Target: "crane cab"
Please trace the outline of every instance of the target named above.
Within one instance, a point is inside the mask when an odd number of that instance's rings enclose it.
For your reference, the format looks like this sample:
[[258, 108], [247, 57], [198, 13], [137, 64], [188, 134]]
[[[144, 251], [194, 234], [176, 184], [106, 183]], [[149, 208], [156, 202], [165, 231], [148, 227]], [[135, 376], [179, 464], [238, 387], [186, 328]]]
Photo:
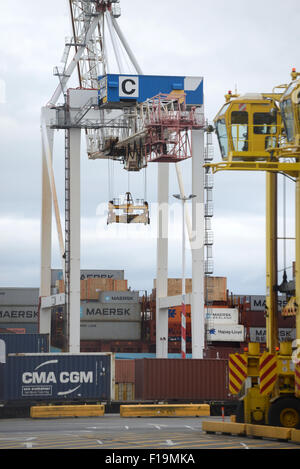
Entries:
[[261, 94], [247, 94], [243, 96], [233, 95], [229, 92], [226, 96], [227, 101], [214, 119], [215, 126], [220, 148], [222, 159], [229, 161], [262, 161], [270, 159], [270, 151], [278, 146], [281, 130], [281, 118], [279, 110], [274, 100], [270, 98], [265, 97]]
[[300, 150], [300, 79], [296, 80], [299, 75], [293, 68], [292, 75], [293, 80], [283, 94], [280, 101], [280, 109], [284, 127], [285, 131], [286, 141], [286, 148], [299, 152]]

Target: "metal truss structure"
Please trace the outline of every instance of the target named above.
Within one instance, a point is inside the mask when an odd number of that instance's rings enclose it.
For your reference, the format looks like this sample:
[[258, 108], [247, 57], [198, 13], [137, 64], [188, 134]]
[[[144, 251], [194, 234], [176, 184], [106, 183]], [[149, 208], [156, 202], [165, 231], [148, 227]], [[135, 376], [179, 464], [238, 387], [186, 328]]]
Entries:
[[[41, 111], [42, 153], [42, 188], [40, 318], [40, 333], [51, 333], [51, 307], [60, 304], [65, 304], [67, 323], [67, 338], [65, 351], [78, 353], [80, 349], [80, 168], [81, 130], [85, 131], [88, 159], [109, 159], [123, 161], [126, 171], [139, 171], [151, 161], [159, 161], [157, 168], [158, 202], [157, 275], [156, 353], [158, 357], [167, 357], [168, 331], [168, 307], [181, 303], [181, 298], [167, 296], [168, 270], [168, 233], [169, 161], [174, 161], [181, 196], [185, 197], [179, 161], [192, 155], [192, 223], [187, 211], [185, 218], [192, 251], [192, 265], [193, 291], [190, 298], [192, 316], [193, 358], [202, 358], [204, 343], [204, 202], [204, 142], [204, 126], [203, 105], [196, 109], [187, 110], [184, 106], [184, 96], [166, 96], [153, 99], [145, 103], [117, 108], [101, 107], [98, 100], [98, 77], [109, 73], [111, 56], [114, 55], [119, 74], [124, 73], [121, 53], [126, 54], [131, 65], [137, 74], [143, 74], [121, 30], [116, 18], [120, 16], [119, 0], [68, 0], [72, 27], [72, 37], [67, 39], [62, 59], [62, 68], [55, 68], [59, 83], [48, 103]], [[65, 133], [65, 230], [62, 229], [52, 162], [54, 129], [63, 129]], [[52, 206], [54, 211], [65, 284], [65, 295], [51, 295], [51, 260], [52, 242], [51, 238]], [[79, 88], [67, 88], [70, 77], [77, 73]], [[108, 51], [109, 38], [113, 54]], [[63, 96], [63, 104], [57, 102]]]

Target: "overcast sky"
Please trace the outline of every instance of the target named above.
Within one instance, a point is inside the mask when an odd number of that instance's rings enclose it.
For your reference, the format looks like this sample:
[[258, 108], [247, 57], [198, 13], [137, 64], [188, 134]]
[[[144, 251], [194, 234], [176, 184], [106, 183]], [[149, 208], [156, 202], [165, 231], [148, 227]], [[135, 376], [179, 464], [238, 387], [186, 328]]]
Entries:
[[[144, 73], [156, 75], [187, 75], [204, 77], [205, 117], [211, 122], [224, 101], [224, 94], [236, 88], [240, 94], [247, 92], [271, 92], [274, 86], [289, 82], [291, 67], [300, 69], [299, 46], [300, 5], [298, 0], [251, 0], [217, 0], [208, 2], [188, 0], [121, 0], [122, 15], [118, 21]], [[1, 160], [0, 181], [0, 286], [39, 286], [41, 182], [40, 108], [47, 103], [57, 85], [57, 77], [53, 76], [53, 67], [60, 64], [65, 37], [71, 35], [66, 0], [43, 2], [37, 0], [17, 1], [2, 0], [0, 22], [0, 151]], [[215, 175], [213, 228], [214, 234], [214, 275], [228, 277], [228, 289], [234, 293], [251, 294], [264, 294], [265, 288], [265, 174], [256, 174], [219, 172]], [[152, 218], [150, 227], [107, 227], [104, 218], [100, 216], [99, 205], [108, 201], [108, 165], [106, 161], [88, 161], [83, 144], [82, 153], [82, 247], [81, 268], [124, 269], [131, 288], [151, 290], [156, 269], [156, 219]], [[144, 197], [143, 174], [131, 175], [128, 183], [127, 173], [116, 162], [114, 186], [116, 197], [130, 189], [135, 197]], [[170, 226], [169, 277], [181, 277], [181, 259], [180, 220], [172, 218]], [[63, 134], [56, 131], [54, 162], [61, 207], [63, 213]], [[287, 235], [293, 237], [294, 219], [293, 183], [288, 182]], [[156, 164], [147, 169], [147, 199], [150, 204], [156, 201]], [[54, 223], [53, 240], [53, 268], [60, 268], [56, 231]], [[182, 163], [187, 194], [191, 187], [190, 162]], [[282, 178], [279, 182], [279, 237], [282, 233]], [[178, 192], [175, 169], [171, 167], [170, 202], [173, 193]], [[287, 241], [288, 263], [290, 267], [294, 255], [293, 242]], [[220, 161], [220, 154], [215, 140], [215, 162]], [[279, 269], [283, 268], [280, 248]]]

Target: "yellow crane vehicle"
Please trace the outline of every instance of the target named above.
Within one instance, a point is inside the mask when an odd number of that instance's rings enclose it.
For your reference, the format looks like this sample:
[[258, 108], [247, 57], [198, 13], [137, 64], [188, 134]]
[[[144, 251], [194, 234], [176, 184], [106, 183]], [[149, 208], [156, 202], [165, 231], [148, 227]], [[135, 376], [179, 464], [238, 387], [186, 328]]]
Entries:
[[278, 287], [277, 269], [277, 174], [283, 174], [295, 181], [295, 290], [291, 296], [287, 307], [296, 315], [296, 348], [300, 343], [300, 156], [300, 75], [294, 68], [291, 73], [292, 81], [289, 85], [279, 85], [270, 93], [247, 94], [243, 96], [229, 92], [225, 97], [226, 101], [214, 119], [215, 128], [223, 162], [208, 165], [214, 172], [227, 170], [232, 171], [265, 171], [266, 177], [266, 349], [261, 353], [259, 343], [249, 343], [246, 352], [229, 355], [229, 384], [230, 392], [239, 398], [237, 421], [248, 423], [300, 428], [300, 354], [297, 347], [293, 353], [292, 342], [279, 342], [277, 319], [278, 315], [277, 306], [278, 291], [285, 291], [285, 280]]

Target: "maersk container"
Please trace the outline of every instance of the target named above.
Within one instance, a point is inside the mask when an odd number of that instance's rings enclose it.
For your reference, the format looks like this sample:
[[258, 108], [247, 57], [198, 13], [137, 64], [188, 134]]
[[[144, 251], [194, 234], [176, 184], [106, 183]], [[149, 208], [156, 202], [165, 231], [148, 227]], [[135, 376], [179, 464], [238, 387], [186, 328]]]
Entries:
[[29, 305], [38, 305], [39, 299], [39, 288], [23, 288], [9, 287], [0, 288], [0, 305], [14, 305], [18, 306]]
[[7, 356], [6, 363], [0, 365], [0, 401], [5, 404], [19, 402], [23, 403], [42, 402], [75, 402], [98, 401], [109, 401], [114, 399], [115, 371], [114, 355], [110, 353], [76, 354], [62, 353], [58, 354], [27, 354], [21, 355], [11, 354]]
[[123, 323], [128, 322], [141, 322], [141, 304], [137, 303], [102, 303], [94, 301], [90, 301], [88, 302], [81, 302], [81, 307], [80, 313], [81, 321], [121, 322]]
[[[117, 279], [124, 280], [124, 270], [116, 270], [94, 269], [84, 269], [86, 270], [81, 269], [80, 272], [80, 279], [83, 280], [89, 278], [100, 278]], [[63, 278], [63, 273], [61, 269], [52, 269], [51, 272], [51, 284], [54, 288], [55, 285], [57, 280], [62, 280]]]
[[104, 291], [99, 293], [99, 302], [102, 303], [120, 303], [125, 304], [129, 303], [138, 304], [139, 300], [139, 292], [137, 291]]
[[115, 340], [136, 341], [141, 340], [141, 321], [137, 322], [133, 322], [125, 321], [121, 322], [97, 321], [80, 321], [80, 336], [81, 340]]
[[0, 305], [0, 324], [10, 323], [15, 324], [34, 323], [38, 323], [38, 304], [23, 303], [23, 305], [11, 303], [10, 305]]
[[4, 341], [5, 351], [6, 354], [17, 353], [49, 353], [49, 334], [18, 334], [0, 333], [0, 341]]

